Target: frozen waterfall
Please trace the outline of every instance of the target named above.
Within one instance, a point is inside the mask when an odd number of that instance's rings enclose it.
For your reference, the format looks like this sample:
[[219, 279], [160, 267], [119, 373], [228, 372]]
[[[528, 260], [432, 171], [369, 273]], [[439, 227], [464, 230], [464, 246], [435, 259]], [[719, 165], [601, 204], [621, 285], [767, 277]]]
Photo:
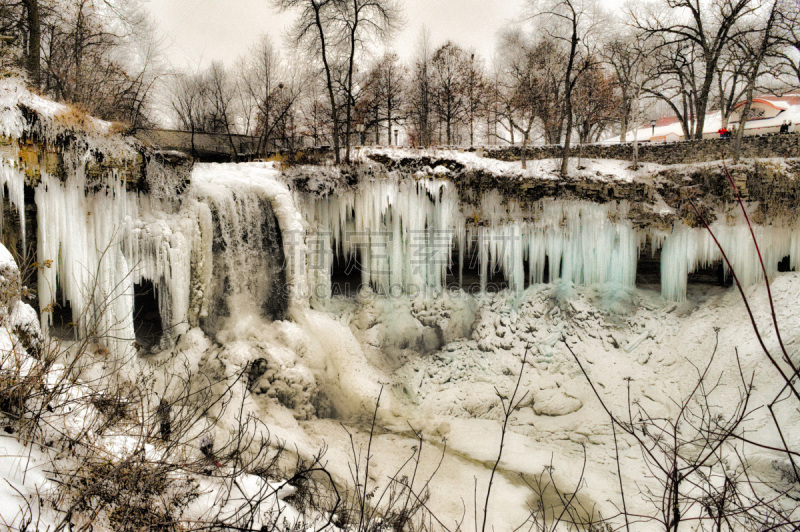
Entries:
[[[630, 204], [622, 200], [599, 203], [574, 199], [546, 199], [525, 203], [490, 190], [478, 198], [465, 197], [450, 179], [397, 174], [366, 179], [332, 196], [295, 189], [272, 163], [195, 165], [189, 186], [180, 197], [154, 197], [131, 191], [117, 173], [109, 170], [100, 186], [86, 178], [92, 152], [65, 154], [63, 180], [43, 172], [34, 192], [37, 212], [38, 286], [42, 325], [49, 328], [55, 307], [69, 305], [78, 336], [96, 336], [119, 350], [132, 346], [136, 338], [137, 298], [142, 286], [151, 287], [165, 343], [197, 325], [214, 332], [225, 317], [254, 312], [268, 319], [284, 319], [293, 304], [305, 305], [308, 299], [326, 299], [334, 293], [332, 279], [341, 262], [352, 264], [360, 286], [368, 286], [380, 294], [437, 294], [456, 287], [473, 293], [502, 288], [519, 291], [531, 285], [562, 280], [577, 284], [634, 287], [645, 243], [660, 263], [661, 294], [672, 301], [685, 299], [691, 272], [720, 263], [721, 255], [708, 232], [676, 221], [672, 228], [634, 226], [629, 217]], [[733, 210], [711, 225], [743, 285], [751, 285], [764, 277], [744, 218]], [[800, 264], [800, 232], [778, 222], [754, 227], [769, 275], [774, 274], [786, 256], [792, 269]], [[23, 222], [25, 176], [10, 159], [0, 166], [0, 186]]]

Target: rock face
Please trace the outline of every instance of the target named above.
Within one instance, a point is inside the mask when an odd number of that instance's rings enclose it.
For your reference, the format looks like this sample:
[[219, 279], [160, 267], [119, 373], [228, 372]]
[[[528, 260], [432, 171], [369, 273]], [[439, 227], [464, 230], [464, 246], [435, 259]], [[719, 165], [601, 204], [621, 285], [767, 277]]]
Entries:
[[[683, 220], [691, 226], [701, 225], [689, 203], [694, 202], [710, 223], [716, 219], [716, 212], [737, 200], [727, 175], [732, 177], [743, 199], [753, 204], [761, 221], [794, 220], [800, 199], [800, 160], [768, 161], [750, 160], [739, 163], [723, 163], [719, 153], [713, 158], [708, 151], [709, 157], [685, 155], [690, 162], [717, 161], [712, 163], [687, 165], [676, 163], [671, 157], [661, 160], [654, 156], [651, 162], [660, 163], [640, 172], [630, 179], [623, 179], [609, 171], [564, 178], [548, 172], [533, 172], [523, 178], [518, 175], [469, 166], [445, 154], [440, 157], [423, 155], [394, 157], [383, 154], [370, 155], [370, 159], [383, 165], [388, 170], [418, 177], [424, 176], [446, 178], [457, 187], [461, 203], [478, 205], [487, 193], [496, 192], [508, 201], [531, 205], [544, 199], [574, 199], [602, 203], [613, 201], [627, 201], [632, 205], [628, 218], [638, 227], [669, 227], [677, 220]], [[609, 153], [587, 154], [583, 157], [610, 158], [614, 154], [623, 166], [630, 155], [621, 153], [619, 145], [604, 145], [594, 147]], [[677, 145], [651, 146], [654, 155], [662, 150], [691, 150], [695, 141]], [[797, 140], [794, 135], [786, 141], [785, 136], [748, 139], [753, 142], [773, 142], [780, 146]], [[542, 147], [541, 159], [559, 157], [552, 147]], [[750, 156], [768, 157], [772, 152], [767, 148], [763, 153], [755, 151]], [[436, 175], [431, 168], [447, 168], [449, 173]], [[794, 150], [794, 157], [800, 156], [800, 151]], [[512, 153], [519, 148], [508, 148]], [[716, 143], [710, 140], [699, 143]]]

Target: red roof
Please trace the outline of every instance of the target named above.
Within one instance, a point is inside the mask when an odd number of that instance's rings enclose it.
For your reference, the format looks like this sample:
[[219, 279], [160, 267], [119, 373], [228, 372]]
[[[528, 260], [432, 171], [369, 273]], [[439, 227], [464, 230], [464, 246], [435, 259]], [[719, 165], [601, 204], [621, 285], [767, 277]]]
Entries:
[[[781, 96], [769, 95], [758, 96], [753, 100], [762, 100], [774, 102], [784, 102], [790, 105], [800, 105], [800, 94], [793, 93]], [[737, 105], [743, 104], [743, 102]]]

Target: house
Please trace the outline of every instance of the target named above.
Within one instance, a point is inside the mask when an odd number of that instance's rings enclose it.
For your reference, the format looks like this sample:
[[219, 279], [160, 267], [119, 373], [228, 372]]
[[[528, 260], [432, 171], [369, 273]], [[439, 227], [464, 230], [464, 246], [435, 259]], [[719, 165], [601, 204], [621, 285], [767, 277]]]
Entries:
[[[790, 132], [800, 132], [800, 94], [794, 93], [781, 96], [769, 95], [760, 96], [753, 99], [745, 127], [745, 136], [761, 135], [779, 133], [782, 124], [786, 123]], [[624, 140], [631, 143], [635, 139], [641, 142], [664, 143], [685, 140], [684, 132], [677, 117], [669, 116], [657, 120], [634, 131], [628, 131]], [[712, 111], [706, 114], [703, 130], [703, 138], [719, 138], [718, 130], [722, 127], [722, 116], [720, 111]], [[741, 119], [741, 113], [744, 109], [746, 102], [742, 101], [735, 106], [728, 122], [728, 129], [738, 129]], [[608, 138], [605, 142], [620, 142], [620, 136]], [[690, 121], [690, 128], [694, 127], [694, 121]]]

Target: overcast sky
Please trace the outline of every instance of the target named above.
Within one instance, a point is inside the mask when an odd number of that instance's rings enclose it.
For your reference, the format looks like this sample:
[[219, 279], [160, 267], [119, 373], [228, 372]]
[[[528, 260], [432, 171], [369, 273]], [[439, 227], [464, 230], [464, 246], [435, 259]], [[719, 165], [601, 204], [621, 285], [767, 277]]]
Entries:
[[[276, 44], [282, 44], [284, 34], [292, 23], [293, 15], [277, 13], [268, 0], [149, 0], [146, 4], [158, 22], [164, 36], [168, 58], [174, 66], [194, 68], [218, 59], [228, 64], [247, 51], [261, 34], [268, 33]], [[483, 58], [490, 60], [499, 31], [520, 18], [525, 0], [403, 0], [406, 25], [394, 40], [393, 49], [405, 59], [411, 55], [423, 25], [429, 29], [434, 47], [450, 38], [466, 49], [473, 48]]]

